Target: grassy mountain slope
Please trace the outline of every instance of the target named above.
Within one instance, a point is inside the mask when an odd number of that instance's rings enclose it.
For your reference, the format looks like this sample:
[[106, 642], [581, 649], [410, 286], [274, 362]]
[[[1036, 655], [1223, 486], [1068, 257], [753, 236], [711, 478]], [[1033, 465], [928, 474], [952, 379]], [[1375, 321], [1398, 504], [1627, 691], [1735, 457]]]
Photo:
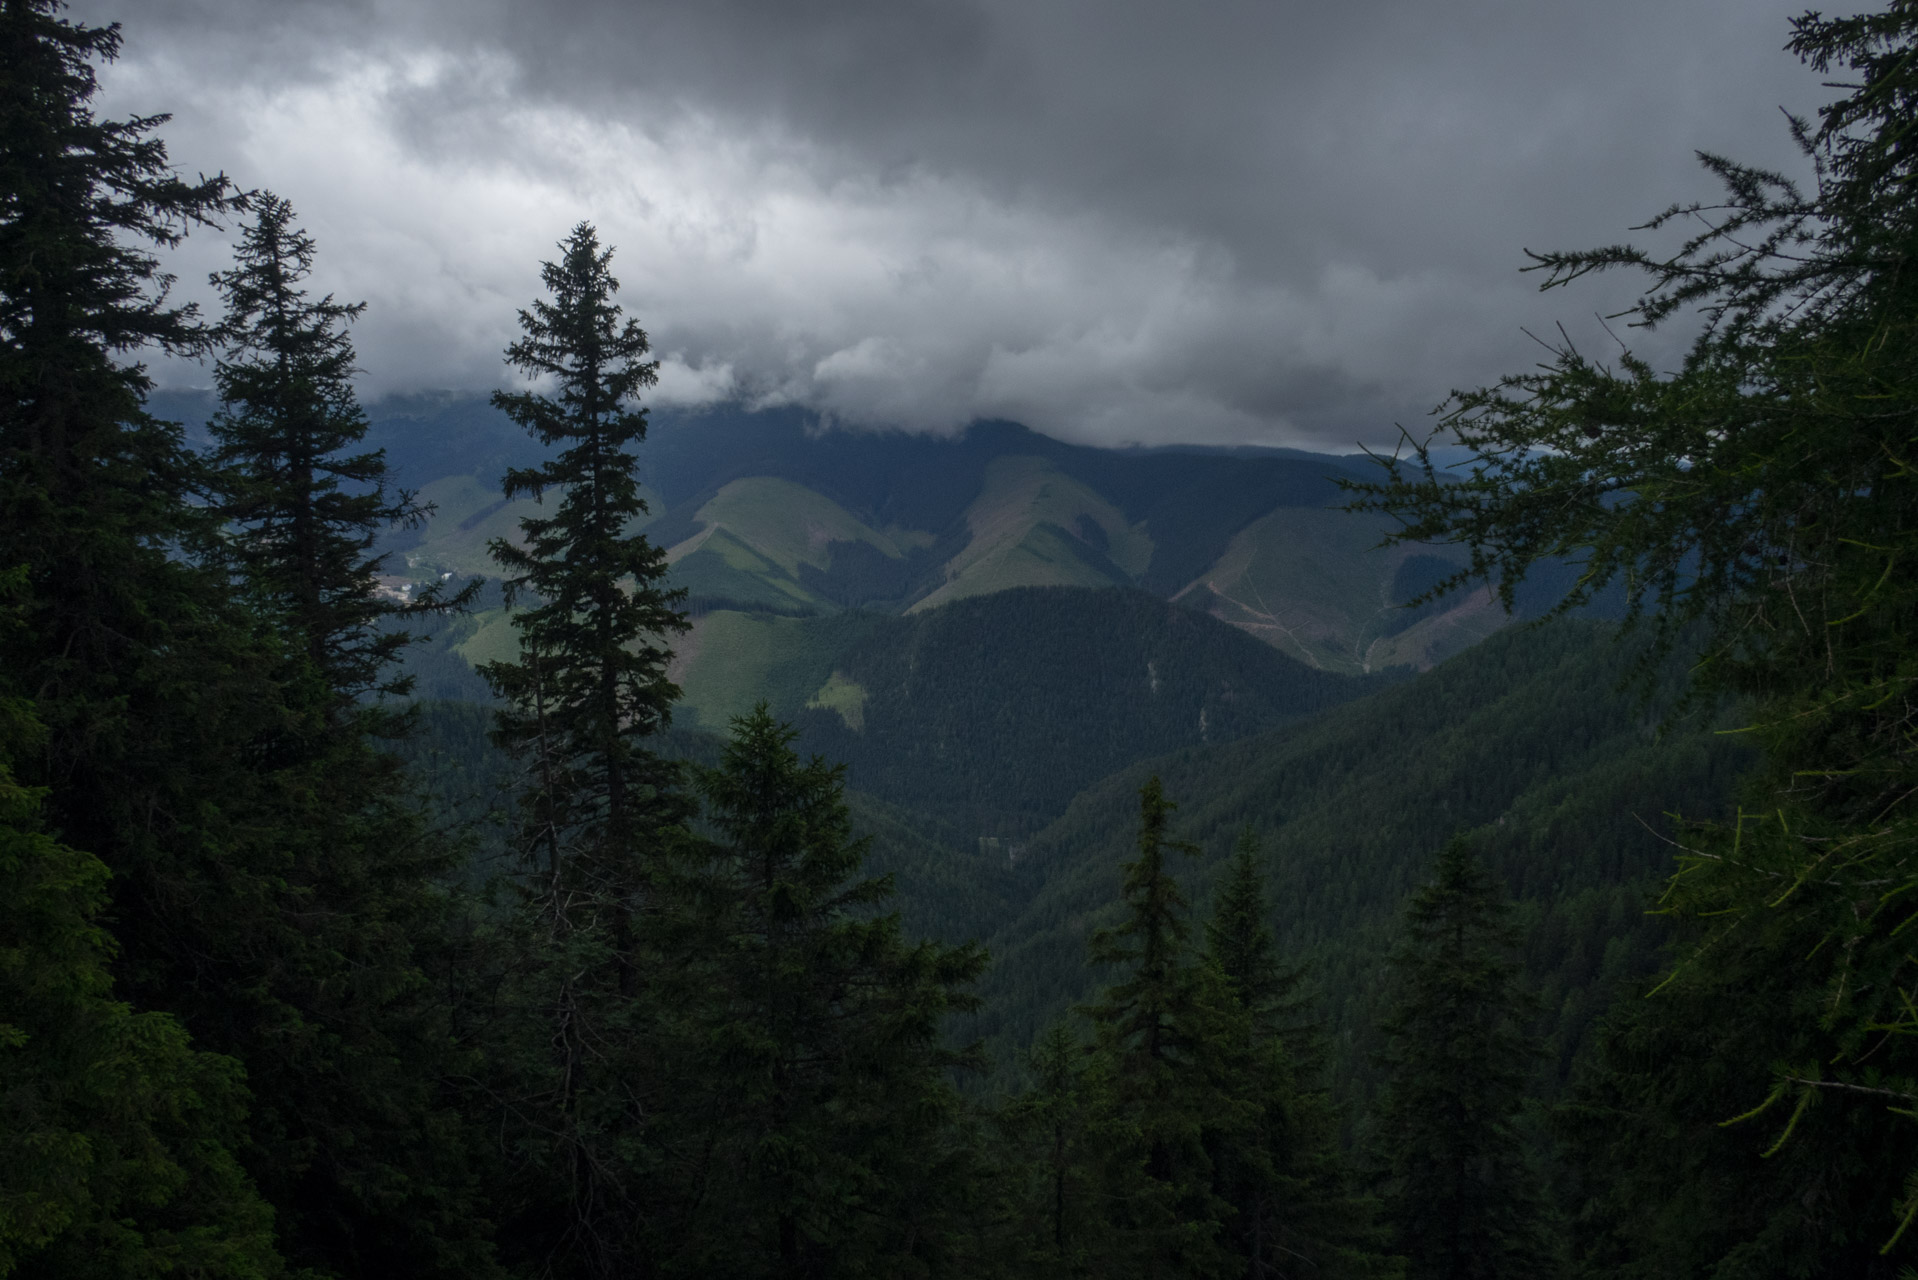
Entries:
[[[653, 517], [642, 525], [668, 553], [694, 613], [734, 609], [805, 617], [845, 610], [924, 612], [968, 597], [1033, 586], [1138, 586], [1225, 621], [1311, 665], [1348, 674], [1428, 665], [1500, 628], [1507, 619], [1482, 596], [1452, 600], [1416, 616], [1395, 606], [1416, 592], [1404, 573], [1412, 563], [1446, 562], [1444, 550], [1378, 549], [1378, 521], [1340, 511], [1336, 481], [1360, 476], [1360, 461], [1271, 450], [1102, 449], [1066, 444], [1006, 423], [983, 423], [952, 437], [818, 429], [797, 411], [746, 412], [724, 407], [701, 413], [659, 412], [641, 458]], [[388, 535], [394, 583], [444, 573], [494, 575], [487, 542], [517, 536], [519, 520], [541, 510], [531, 499], [504, 503], [496, 488], [502, 469], [535, 461], [543, 450], [480, 400], [418, 395], [372, 405], [370, 438], [438, 510], [425, 526]], [[734, 626], [700, 639], [705, 668], [746, 671], [766, 663], [752, 648], [771, 633]], [[503, 656], [509, 638], [496, 619], [484, 619], [457, 652], [474, 658]], [[176, 396], [183, 417], [206, 411], [205, 397]], [[716, 653], [737, 641], [748, 649], [722, 662]]]
[[771, 559], [727, 529], [714, 524], [668, 551], [672, 586], [685, 589], [697, 607], [725, 606], [787, 613], [812, 614], [832, 606], [796, 582]]
[[[828, 612], [849, 602], [844, 591], [835, 591], [851, 565], [876, 581], [911, 577], [910, 556], [935, 541], [932, 533], [895, 527], [884, 531], [873, 529], [826, 496], [792, 481], [772, 476], [752, 476], [729, 481], [709, 497], [669, 514], [655, 529], [655, 540], [666, 547], [676, 580], [696, 602], [804, 613]], [[869, 571], [875, 561], [881, 568], [876, 576]]]
[[[542, 500], [528, 497], [506, 500], [496, 480], [465, 472], [442, 476], [419, 489], [418, 499], [432, 508], [430, 514], [417, 528], [392, 531], [384, 546], [389, 553], [388, 575], [417, 579], [449, 572], [457, 576], [497, 576], [498, 569], [486, 547], [495, 538], [522, 545], [521, 520], [551, 515], [560, 493], [553, 490]], [[629, 532], [646, 529], [651, 516], [644, 516], [629, 524]], [[658, 496], [642, 488], [642, 496], [656, 508]]]
[[731, 717], [747, 713], [757, 701], [766, 700], [777, 715], [791, 720], [826, 686], [846, 650], [887, 621], [883, 615], [855, 612], [807, 617], [785, 616], [756, 611], [714, 610], [695, 619], [691, 632], [677, 642], [669, 675], [683, 690], [675, 711], [676, 722], [708, 733], [725, 734]]
[[1486, 637], [1509, 621], [1486, 590], [1447, 603], [1445, 609], [1423, 611], [1416, 619], [1401, 606], [1429, 584], [1425, 579], [1406, 580], [1430, 562], [1447, 574], [1464, 563], [1458, 548], [1380, 547], [1390, 525], [1383, 517], [1323, 507], [1281, 507], [1266, 513], [1236, 534], [1222, 555], [1172, 598], [1245, 629], [1295, 657], [1330, 670], [1362, 672], [1404, 664], [1424, 668]]
[[486, 549], [491, 539], [502, 538], [521, 545], [520, 520], [544, 514], [541, 505], [526, 497], [508, 502], [502, 497], [497, 483], [490, 484], [469, 473], [441, 477], [420, 489], [420, 499], [436, 508], [409, 547], [390, 560], [388, 568], [485, 576], [495, 575], [498, 571]]
[[1122, 862], [1131, 856], [1139, 784], [1156, 772], [1179, 807], [1174, 830], [1205, 851], [1186, 871], [1201, 912], [1212, 875], [1245, 823], [1264, 839], [1282, 944], [1314, 964], [1347, 1084], [1363, 1083], [1385, 947], [1400, 903], [1427, 872], [1438, 848], [1455, 831], [1476, 831], [1493, 866], [1534, 921], [1528, 967], [1545, 1000], [1556, 1061], [1567, 1061], [1607, 994], [1651, 966], [1659, 933], [1645, 918], [1647, 893], [1669, 866], [1669, 847], [1658, 834], [1670, 812], [1709, 817], [1721, 808], [1745, 756], [1730, 741], [1695, 729], [1658, 736], [1632, 696], [1616, 691], [1626, 660], [1601, 624], [1574, 621], [1504, 633], [1421, 676], [1299, 725], [1217, 746], [1190, 748], [1130, 767], [1091, 787], [1027, 846], [1018, 868], [1028, 905], [995, 934], [981, 1030], [1005, 1049], [1025, 1043], [1043, 1025], [1089, 995], [1096, 980], [1083, 961], [1087, 933], [1112, 919]]
[[[1415, 619], [1396, 607], [1416, 593], [1400, 580], [1407, 561], [1453, 555], [1449, 551], [1377, 547], [1385, 529], [1376, 518], [1344, 513], [1336, 480], [1359, 478], [1361, 461], [1269, 451], [1109, 450], [1063, 444], [1010, 424], [979, 424], [956, 438], [906, 437], [895, 433], [805, 432], [796, 419], [724, 413], [681, 424], [665, 417], [648, 449], [658, 449], [662, 492], [699, 485], [657, 529], [665, 542], [689, 538], [710, 524], [715, 496], [756, 476], [779, 476], [797, 489], [752, 488], [765, 524], [782, 532], [753, 545], [828, 607], [928, 610], [961, 598], [1022, 587], [1134, 585], [1218, 616], [1312, 665], [1355, 674], [1404, 664], [1422, 668], [1493, 632], [1508, 621], [1485, 597], [1453, 599]], [[687, 585], [709, 601], [793, 610], [792, 593], [783, 585], [756, 592], [687, 570]], [[802, 492], [830, 500], [840, 527], [801, 514], [819, 503]], [[694, 438], [724, 461], [703, 472]]]
[[985, 469], [980, 493], [963, 516], [970, 540], [945, 566], [945, 581], [911, 606], [920, 611], [968, 596], [1027, 586], [1097, 586], [1131, 585], [1145, 569], [1153, 553], [1152, 539], [1131, 525], [1116, 506], [1042, 456], [1014, 454], [994, 458]]
[[730, 482], [697, 511], [696, 518], [708, 527], [724, 529], [775, 564], [783, 573], [796, 578], [802, 564], [823, 569], [830, 563], [833, 543], [863, 542], [893, 560], [905, 554], [888, 536], [871, 529], [830, 499], [790, 481], [773, 477], [752, 477]]

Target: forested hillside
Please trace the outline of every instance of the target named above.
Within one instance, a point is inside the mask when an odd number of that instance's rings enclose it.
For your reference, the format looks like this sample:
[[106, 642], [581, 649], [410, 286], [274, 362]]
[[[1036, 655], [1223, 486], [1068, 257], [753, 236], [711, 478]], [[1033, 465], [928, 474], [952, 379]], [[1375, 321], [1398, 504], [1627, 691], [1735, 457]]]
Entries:
[[1015, 870], [1023, 908], [994, 934], [981, 1034], [1015, 1045], [1089, 995], [1102, 978], [1083, 964], [1084, 940], [1113, 910], [1111, 871], [1133, 837], [1127, 799], [1155, 775], [1178, 806], [1173, 828], [1201, 850], [1182, 874], [1196, 901], [1206, 901], [1236, 839], [1249, 827], [1262, 845], [1271, 882], [1274, 930], [1287, 954], [1306, 965], [1335, 1039], [1341, 1093], [1356, 1103], [1367, 1093], [1386, 950], [1400, 904], [1424, 880], [1440, 848], [1455, 834], [1469, 832], [1487, 867], [1517, 901], [1528, 931], [1524, 957], [1528, 983], [1544, 1004], [1538, 1029], [1552, 1054], [1545, 1092], [1561, 1086], [1591, 1021], [1617, 995], [1654, 971], [1664, 930], [1649, 912], [1671, 862], [1672, 814], [1695, 820], [1724, 815], [1750, 750], [1689, 718], [1661, 727], [1664, 702], [1646, 706], [1623, 685], [1630, 663], [1605, 624], [1564, 622], [1505, 633], [1422, 676], [1302, 724], [1214, 747], [1192, 747], [1124, 769], [1080, 794], [1065, 814], [1029, 841]]
[[1080, 790], [1125, 764], [1184, 745], [1228, 742], [1348, 700], [1382, 683], [1313, 670], [1208, 617], [1176, 609], [1140, 591], [1022, 588], [969, 599], [905, 618], [881, 620], [835, 659], [831, 675], [806, 706], [791, 710], [805, 746], [847, 763], [853, 786], [987, 836], [1021, 839], [1061, 811]]
[[[1542, 1003], [1536, 1029], [1548, 1051], [1537, 1086], [1546, 1097], [1563, 1088], [1594, 1017], [1658, 968], [1665, 931], [1651, 911], [1670, 866], [1675, 814], [1694, 820], [1724, 816], [1753, 753], [1740, 739], [1673, 710], [1674, 672], [1652, 702], [1626, 686], [1633, 660], [1609, 624], [1570, 621], [1511, 630], [1415, 679], [1367, 691], [1321, 673], [1306, 673], [1356, 701], [1289, 707], [1262, 731], [1155, 751], [1149, 724], [1122, 724], [1106, 754], [1091, 760], [1082, 744], [1099, 719], [1068, 708], [1109, 706], [1116, 697], [1092, 698], [1046, 717], [1047, 700], [1079, 687], [1034, 653], [1062, 648], [1069, 668], [1133, 662], [1132, 631], [1103, 625], [1152, 604], [1115, 596], [1105, 612], [1074, 613], [1053, 590], [1025, 595], [1023, 604], [1059, 626], [1097, 625], [1070, 647], [1042, 628], [1030, 643], [978, 644], [977, 621], [1006, 625], [1022, 593], [991, 597], [946, 621], [970, 655], [1015, 669], [1029, 662], [1034, 686], [1002, 698], [998, 717], [974, 698], [1000, 687], [990, 674], [939, 664], [907, 643], [879, 642], [870, 652], [903, 673], [927, 663], [928, 683], [966, 696], [949, 720], [974, 736], [954, 741], [929, 714], [894, 723], [897, 758], [846, 733], [819, 735], [807, 725], [845, 725], [829, 708], [798, 721], [800, 747], [846, 761], [855, 825], [874, 838], [873, 866], [899, 875], [899, 908], [912, 926], [949, 942], [985, 939], [994, 958], [979, 986], [986, 1010], [968, 1023], [1005, 1069], [1046, 1025], [1090, 998], [1104, 977], [1085, 963], [1085, 940], [1118, 910], [1115, 868], [1136, 836], [1132, 798], [1154, 776], [1176, 808], [1169, 828], [1201, 850], [1178, 874], [1197, 904], [1210, 901], [1236, 840], [1249, 828], [1259, 842], [1272, 894], [1271, 923], [1283, 952], [1306, 967], [1318, 1010], [1333, 1033], [1335, 1081], [1355, 1105], [1370, 1093], [1384, 958], [1398, 909], [1451, 836], [1469, 832], [1487, 867], [1519, 905], [1526, 981]], [[483, 741], [484, 712], [463, 704], [438, 704], [417, 742], [447, 772], [428, 774], [434, 795], [495, 796], [508, 765]], [[974, 803], [940, 804], [948, 779], [987, 779], [979, 794], [1062, 796], [1029, 833], [1008, 835], [1002, 814]], [[717, 760], [719, 737], [677, 731], [668, 748], [687, 759]], [[882, 619], [879, 625], [910, 630], [916, 619]]]

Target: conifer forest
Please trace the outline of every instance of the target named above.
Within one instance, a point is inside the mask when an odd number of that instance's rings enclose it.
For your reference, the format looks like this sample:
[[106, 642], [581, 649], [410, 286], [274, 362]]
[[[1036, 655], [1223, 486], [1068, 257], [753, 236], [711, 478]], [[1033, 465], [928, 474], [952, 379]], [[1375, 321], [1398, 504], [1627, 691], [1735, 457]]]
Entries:
[[[1891, 1280], [1918, 1275], [1918, 77], [1918, 0], [1846, 17], [1808, 13], [1779, 33], [1826, 105], [1782, 122], [1813, 180], [1705, 154], [1715, 198], [1648, 213], [1673, 246], [1526, 251], [1546, 294], [1591, 276], [1629, 282], [1636, 299], [1602, 356], [1560, 334], [1532, 367], [1452, 397], [1392, 454], [1101, 450], [990, 422], [951, 438], [812, 430], [774, 410], [698, 415], [650, 408], [662, 367], [615, 248], [589, 217], [556, 228], [488, 399], [362, 404], [353, 336], [368, 307], [321, 289], [327, 245], [281, 194], [175, 167], [165, 115], [109, 112], [100, 85], [131, 36], [46, 0], [0, 0], [0, 1279], [609, 1280], [615, 1277], [1374, 1280]], [[169, 255], [209, 237], [231, 248], [202, 306], [183, 300]], [[156, 360], [197, 361], [210, 388], [187, 398], [155, 382]]]

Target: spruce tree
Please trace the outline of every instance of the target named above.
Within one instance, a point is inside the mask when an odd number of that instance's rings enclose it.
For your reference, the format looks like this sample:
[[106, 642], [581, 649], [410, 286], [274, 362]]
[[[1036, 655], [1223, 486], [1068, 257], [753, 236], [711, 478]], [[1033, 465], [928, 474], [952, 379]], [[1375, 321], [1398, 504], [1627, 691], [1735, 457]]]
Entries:
[[507, 941], [515, 955], [505, 989], [512, 1015], [503, 1028], [511, 1160], [519, 1167], [508, 1231], [516, 1249], [556, 1274], [615, 1275], [631, 1273], [649, 1248], [649, 1118], [658, 1100], [657, 1009], [645, 987], [651, 945], [641, 918], [658, 910], [654, 886], [689, 805], [677, 788], [678, 770], [642, 744], [665, 725], [677, 690], [665, 676], [668, 637], [686, 627], [677, 592], [666, 588], [664, 554], [628, 527], [646, 511], [630, 449], [646, 435], [646, 413], [629, 402], [657, 379], [646, 334], [613, 300], [618, 287], [591, 225], [580, 223], [541, 272], [551, 295], [519, 314], [523, 335], [506, 350], [507, 362], [546, 389], [495, 393], [493, 404], [559, 454], [541, 466], [507, 472], [504, 494], [557, 500], [553, 515], [522, 520], [523, 541], [494, 540], [489, 549], [503, 567], [521, 654], [481, 669], [503, 701], [494, 737], [524, 765], [517, 824], [524, 899]]
[[[49, 817], [66, 839], [126, 873], [158, 818], [175, 827], [194, 806], [162, 795], [182, 785], [181, 768], [208, 761], [202, 739], [226, 737], [220, 724], [191, 724], [211, 704], [233, 711], [248, 706], [248, 639], [236, 633], [221, 584], [180, 552], [203, 545], [211, 523], [195, 499], [202, 472], [176, 426], [152, 420], [143, 407], [150, 382], [130, 354], [149, 346], [186, 356], [202, 353], [209, 337], [190, 307], [171, 306], [156, 252], [225, 211], [231, 195], [224, 177], [182, 182], [153, 133], [165, 116], [99, 121], [88, 104], [98, 88], [93, 64], [118, 55], [119, 29], [66, 22], [57, 0], [7, 0], [0, 13], [0, 270], [0, 568], [25, 567], [22, 625], [0, 638], [0, 665], [32, 691], [47, 732], [34, 759], [16, 761], [25, 780], [50, 785]], [[138, 883], [129, 877], [115, 894], [124, 899]]]
[[1216, 971], [1190, 955], [1188, 905], [1166, 862], [1168, 853], [1196, 854], [1196, 846], [1169, 837], [1167, 826], [1174, 808], [1156, 776], [1141, 787], [1137, 857], [1123, 866], [1123, 921], [1093, 933], [1088, 948], [1093, 963], [1118, 969], [1117, 978], [1086, 1011], [1096, 1027], [1095, 1078], [1104, 1087], [1097, 1105], [1129, 1131], [1108, 1156], [1102, 1189], [1107, 1229], [1093, 1267], [1142, 1276], [1231, 1275], [1238, 1265], [1219, 1230], [1229, 1207], [1216, 1194], [1207, 1138], [1215, 1131], [1237, 1131], [1248, 1121], [1251, 1105], [1233, 1094], [1226, 993]]
[[678, 1182], [696, 1206], [677, 1235], [670, 1271], [681, 1274], [780, 1277], [937, 1274], [950, 1268], [972, 1158], [950, 1073], [972, 1057], [944, 1044], [948, 1015], [974, 1007], [965, 990], [984, 965], [982, 950], [906, 939], [896, 914], [880, 914], [893, 882], [860, 875], [869, 841], [853, 837], [843, 793], [843, 767], [801, 760], [791, 747], [794, 730], [773, 720], [763, 705], [736, 721], [722, 764], [701, 774], [700, 789], [717, 840], [707, 849], [696, 900], [709, 914], [686, 996], [690, 1094], [676, 1104], [692, 1125]]
[[416, 523], [430, 513], [410, 493], [394, 488], [382, 450], [358, 450], [368, 428], [351, 383], [355, 354], [346, 327], [366, 306], [310, 296], [302, 284], [312, 272], [316, 248], [285, 200], [265, 191], [251, 193], [233, 268], [211, 276], [226, 308], [216, 333], [223, 355], [214, 368], [220, 408], [210, 422], [221, 493], [217, 511], [229, 529], [228, 549], [238, 575], [266, 611], [281, 620], [336, 703], [335, 716], [370, 692], [400, 692], [395, 663], [408, 638], [404, 630], [374, 625], [400, 610], [377, 590], [381, 563], [371, 548], [383, 529]]
[[507, 347], [507, 362], [532, 379], [551, 379], [556, 397], [534, 390], [495, 393], [492, 403], [545, 444], [565, 446], [557, 457], [539, 467], [510, 470], [502, 482], [505, 497], [557, 495], [554, 515], [522, 520], [523, 543], [497, 539], [488, 548], [508, 573], [509, 599], [532, 598], [513, 618], [522, 651], [518, 661], [488, 663], [482, 671], [508, 706], [498, 721], [500, 744], [533, 760], [535, 775], [526, 799], [528, 849], [537, 847], [550, 875], [569, 874], [616, 896], [636, 893], [648, 836], [683, 813], [673, 769], [639, 744], [668, 723], [677, 688], [666, 678], [667, 637], [688, 627], [677, 607], [685, 592], [667, 588], [664, 552], [627, 527], [646, 512], [631, 448], [646, 437], [646, 411], [628, 403], [657, 378], [645, 332], [612, 299], [618, 288], [593, 227], [582, 222], [561, 245], [561, 260], [542, 264], [542, 278], [553, 295], [519, 314], [524, 336]]
[[1535, 1052], [1523, 1029], [1527, 1002], [1517, 985], [1516, 936], [1502, 895], [1464, 837], [1454, 837], [1440, 853], [1433, 881], [1414, 894], [1406, 909], [1400, 940], [1390, 959], [1398, 993], [1383, 1028], [1390, 1040], [1381, 1059], [1388, 1081], [1376, 1122], [1387, 1214], [1412, 1280], [1489, 1280], [1543, 1277], [1558, 1270], [1543, 1229], [1544, 1209], [1516, 1122]]
[[1283, 963], [1271, 927], [1258, 835], [1249, 824], [1238, 835], [1205, 932], [1208, 956], [1226, 980], [1235, 1004], [1246, 1012], [1255, 1039], [1283, 1041], [1305, 1070], [1318, 1064], [1304, 1060], [1315, 1050], [1318, 1038], [1301, 987], [1303, 971]]
[[[379, 748], [409, 722], [382, 700], [406, 688], [395, 667], [407, 635], [389, 624], [395, 615], [446, 602], [427, 600], [403, 607], [379, 596], [371, 547], [383, 528], [424, 515], [406, 494], [393, 494], [381, 452], [350, 452], [367, 430], [350, 382], [354, 355], [344, 327], [362, 308], [306, 295], [315, 248], [278, 196], [254, 193], [232, 268], [211, 277], [225, 303], [215, 375], [222, 406], [213, 419], [215, 511], [225, 522], [217, 560], [282, 650], [274, 672], [282, 718], [257, 744], [259, 860], [278, 891], [211, 953], [227, 968], [226, 982], [206, 994], [252, 1023], [220, 1033], [219, 1046], [241, 1058], [261, 1092], [251, 1166], [277, 1204], [284, 1249], [294, 1262], [348, 1273], [483, 1274], [491, 1265], [467, 1150], [440, 1080], [456, 1071], [445, 1011], [433, 997], [421, 961], [446, 933], [454, 905], [440, 883], [456, 851], [423, 824], [397, 760]], [[268, 975], [246, 974], [242, 955], [273, 955]]]
[[1282, 964], [1271, 928], [1257, 836], [1249, 826], [1241, 832], [1206, 929], [1208, 960], [1223, 979], [1229, 1007], [1217, 1051], [1232, 1067], [1232, 1092], [1253, 1109], [1246, 1125], [1216, 1132], [1211, 1138], [1216, 1191], [1229, 1207], [1224, 1230], [1251, 1280], [1297, 1276], [1366, 1277], [1398, 1275], [1398, 1262], [1385, 1256], [1376, 1201], [1357, 1192], [1339, 1144], [1339, 1114], [1322, 1079], [1327, 1057], [1321, 1033], [1300, 993], [1301, 970]]
[[[246, 1105], [238, 1071], [188, 1046], [172, 1011], [202, 1049], [250, 1011], [225, 1004], [209, 961], [273, 893], [246, 862], [259, 787], [249, 767], [262, 737], [281, 725], [273, 642], [230, 600], [227, 581], [200, 562], [216, 523], [200, 498], [205, 472], [177, 429], [145, 412], [149, 380], [134, 358], [145, 347], [197, 356], [209, 340], [192, 309], [171, 304], [157, 254], [229, 207], [225, 178], [179, 179], [155, 133], [165, 116], [101, 121], [92, 112], [97, 65], [118, 55], [119, 30], [63, 21], [57, 0], [7, 0], [0, 9], [0, 426], [0, 572], [18, 572], [17, 624], [0, 629], [0, 696], [28, 701], [39, 730], [8, 735], [13, 942], [16, 1062], [9, 1097], [47, 1137], [85, 1111], [94, 1153], [71, 1221], [94, 1232], [45, 1239], [46, 1216], [13, 1246], [40, 1241], [79, 1273], [155, 1273], [196, 1260], [217, 1273], [271, 1272], [271, 1245], [248, 1238], [263, 1219], [232, 1158], [256, 1137], [233, 1124]], [[92, 857], [108, 870], [111, 902], [102, 905]], [[112, 920], [117, 948], [94, 933], [93, 919]], [[127, 1006], [108, 999], [102, 966], [111, 955], [113, 991]], [[148, 1227], [183, 1233], [164, 1247]]]

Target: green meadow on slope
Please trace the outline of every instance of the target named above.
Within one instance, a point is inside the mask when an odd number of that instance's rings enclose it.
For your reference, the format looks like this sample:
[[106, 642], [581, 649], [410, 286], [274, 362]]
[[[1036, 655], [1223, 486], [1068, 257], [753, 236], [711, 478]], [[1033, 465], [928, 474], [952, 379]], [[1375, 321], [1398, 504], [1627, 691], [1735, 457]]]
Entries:
[[1416, 617], [1399, 606], [1424, 589], [1407, 574], [1442, 566], [1448, 573], [1464, 564], [1458, 548], [1378, 548], [1390, 526], [1383, 518], [1328, 508], [1278, 508], [1237, 532], [1223, 555], [1197, 579], [1171, 598], [1238, 626], [1292, 656], [1329, 670], [1363, 672], [1403, 665], [1427, 666], [1485, 638], [1509, 621], [1485, 590], [1464, 596], [1443, 610], [1429, 610]]
[[963, 516], [971, 541], [944, 565], [945, 581], [911, 606], [917, 611], [965, 597], [1025, 586], [1103, 586], [1136, 582], [1152, 559], [1153, 543], [1146, 530], [1130, 525], [1121, 511], [1088, 487], [1064, 473], [1044, 457], [1007, 454], [994, 459], [986, 468], [982, 490]]

